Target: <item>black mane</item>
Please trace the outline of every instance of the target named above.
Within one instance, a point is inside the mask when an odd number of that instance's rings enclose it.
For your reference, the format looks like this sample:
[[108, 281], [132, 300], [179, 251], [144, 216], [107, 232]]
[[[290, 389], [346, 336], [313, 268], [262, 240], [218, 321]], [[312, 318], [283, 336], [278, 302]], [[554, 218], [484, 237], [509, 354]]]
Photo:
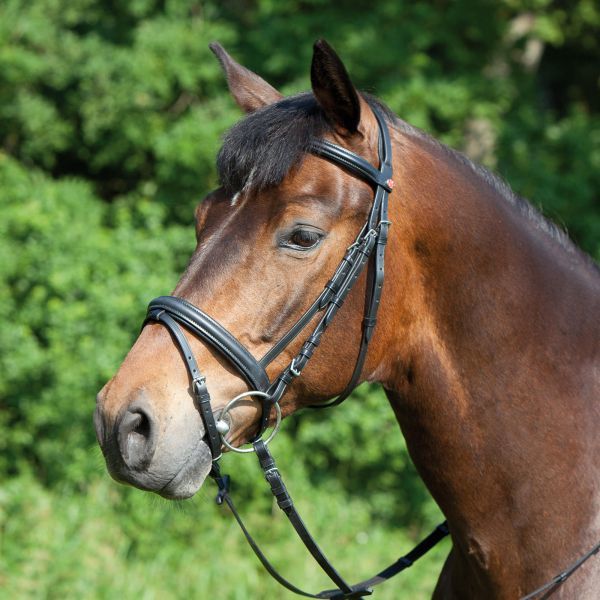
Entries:
[[223, 145], [217, 157], [217, 168], [221, 185], [230, 193], [235, 193], [245, 188], [260, 189], [279, 184], [291, 169], [307, 151], [311, 139], [320, 137], [331, 128], [312, 94], [302, 93], [282, 100], [255, 112], [233, 126], [224, 136]]

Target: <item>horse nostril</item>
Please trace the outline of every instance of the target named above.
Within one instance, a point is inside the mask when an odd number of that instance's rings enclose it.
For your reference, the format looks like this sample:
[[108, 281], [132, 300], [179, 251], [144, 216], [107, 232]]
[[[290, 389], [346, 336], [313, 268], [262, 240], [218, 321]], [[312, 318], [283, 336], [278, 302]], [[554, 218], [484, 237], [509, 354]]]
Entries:
[[118, 426], [118, 442], [122, 457], [127, 466], [131, 468], [142, 468], [147, 467], [151, 460], [156, 446], [155, 426], [149, 411], [140, 407], [134, 407], [125, 412]]

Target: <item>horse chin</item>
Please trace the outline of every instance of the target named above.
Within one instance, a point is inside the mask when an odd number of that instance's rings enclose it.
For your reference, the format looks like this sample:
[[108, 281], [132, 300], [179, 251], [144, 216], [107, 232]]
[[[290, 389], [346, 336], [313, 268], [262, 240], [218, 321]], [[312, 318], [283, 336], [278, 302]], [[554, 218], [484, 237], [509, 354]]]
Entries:
[[159, 490], [155, 490], [159, 495], [167, 499], [178, 500], [186, 499], [192, 497], [201, 487], [212, 468], [212, 457], [209, 449], [206, 443], [201, 442], [197, 449], [183, 465], [169, 482]]

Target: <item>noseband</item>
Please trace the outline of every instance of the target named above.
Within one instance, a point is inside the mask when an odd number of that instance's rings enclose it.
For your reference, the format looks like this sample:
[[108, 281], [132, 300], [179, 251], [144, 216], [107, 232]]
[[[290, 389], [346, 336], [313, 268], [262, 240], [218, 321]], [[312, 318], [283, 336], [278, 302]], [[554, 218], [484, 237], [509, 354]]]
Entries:
[[[390, 222], [388, 218], [388, 197], [393, 188], [391, 141], [384, 118], [376, 107], [372, 107], [379, 127], [378, 148], [380, 167], [376, 168], [357, 154], [326, 140], [315, 140], [311, 143], [310, 152], [337, 165], [373, 186], [374, 198], [367, 218], [355, 240], [348, 248], [333, 275], [313, 303], [291, 328], [261, 359], [257, 360], [229, 331], [203, 311], [180, 297], [163, 296], [150, 301], [145, 322], [157, 322], [167, 327], [182, 353], [191, 381], [191, 389], [206, 431], [206, 438], [213, 460], [211, 475], [220, 487], [216, 502], [228, 504], [252, 548], [269, 573], [290, 591], [307, 597], [344, 599], [357, 598], [372, 594], [371, 587], [386, 580], [408, 567], [449, 533], [444, 522], [410, 552], [372, 578], [355, 585], [349, 585], [329, 562], [308, 531], [296, 509], [266, 444], [273, 437], [281, 421], [280, 400], [293, 380], [300, 376], [321, 340], [322, 336], [367, 265], [367, 285], [360, 344], [352, 376], [343, 391], [335, 400], [310, 408], [323, 408], [340, 404], [352, 391], [358, 383], [375, 326], [383, 287], [385, 250]], [[225, 438], [229, 430], [228, 413], [244, 397], [259, 397], [263, 406], [257, 432], [248, 451], [256, 452], [262, 469], [280, 508], [284, 511], [308, 550], [338, 588], [314, 594], [302, 591], [277, 573], [245, 528], [228, 492], [229, 478], [220, 473], [218, 462], [223, 444], [235, 451], [245, 451], [233, 447]], [[251, 389], [231, 400], [221, 412], [217, 423], [213, 413], [205, 378], [201, 372], [181, 326], [211, 346], [232, 364]], [[319, 312], [321, 317], [292, 360], [272, 382], [267, 375], [266, 369], [308, 325]], [[267, 441], [261, 439], [268, 425], [273, 407], [276, 412], [276, 428]]]

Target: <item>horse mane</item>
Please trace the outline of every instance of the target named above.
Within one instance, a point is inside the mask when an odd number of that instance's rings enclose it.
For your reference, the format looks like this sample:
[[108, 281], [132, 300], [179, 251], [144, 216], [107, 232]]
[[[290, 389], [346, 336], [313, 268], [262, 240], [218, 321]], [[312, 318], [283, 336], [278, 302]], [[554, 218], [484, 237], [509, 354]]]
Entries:
[[[463, 153], [444, 144], [425, 132], [403, 121], [394, 115], [392, 125], [401, 132], [430, 144], [444, 155], [454, 160], [471, 171], [481, 180], [495, 191], [502, 199], [510, 204], [533, 225], [548, 235], [567, 251], [579, 253], [589, 259], [588, 255], [581, 251], [570, 238], [567, 232], [542, 214], [525, 198], [515, 193], [504, 179], [483, 166], [473, 161]], [[596, 265], [592, 259], [592, 264]]]
[[[333, 127], [318, 104], [312, 92], [304, 92], [287, 98], [252, 113], [232, 127], [224, 136], [223, 143], [217, 157], [217, 170], [220, 183], [232, 197], [241, 191], [256, 191], [280, 184], [289, 172], [298, 167], [309, 150], [311, 140], [333, 132]], [[513, 192], [509, 185], [499, 176], [473, 161], [461, 152], [445, 145], [423, 131], [401, 120], [380, 100], [368, 93], [360, 92], [369, 105], [377, 107], [391, 126], [403, 133], [429, 144], [446, 156], [468, 169], [514, 208], [535, 227], [547, 234], [568, 252], [581, 255], [597, 268], [596, 263], [576, 246], [565, 231], [544, 216], [527, 200]]]

